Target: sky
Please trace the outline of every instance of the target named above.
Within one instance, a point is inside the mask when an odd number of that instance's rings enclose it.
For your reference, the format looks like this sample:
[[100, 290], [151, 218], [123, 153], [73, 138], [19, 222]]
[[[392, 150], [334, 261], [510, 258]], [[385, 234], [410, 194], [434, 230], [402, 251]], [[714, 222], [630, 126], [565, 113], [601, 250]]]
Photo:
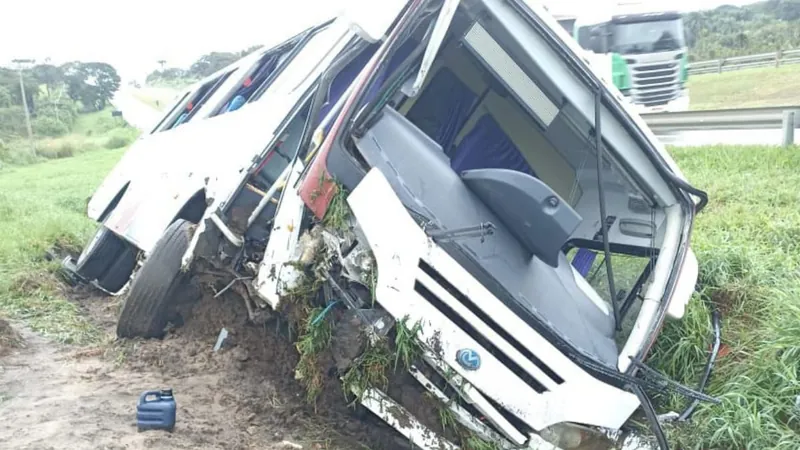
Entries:
[[[56, 64], [74, 60], [107, 62], [115, 66], [124, 79], [141, 78], [157, 67], [157, 60], [165, 60], [169, 66], [186, 67], [203, 54], [212, 51], [237, 51], [253, 45], [275, 43], [327, 17], [333, 16], [350, 2], [363, 0], [225, 0], [221, 1], [179, 0], [13, 0], [3, 7], [6, 19], [0, 31], [0, 65], [5, 65], [15, 58], [33, 59], [43, 63], [47, 57]], [[709, 9], [725, 4], [746, 5], [754, 0], [652, 0], [656, 4], [664, 4], [666, 8], [685, 11]], [[558, 4], [558, 11], [574, 12], [598, 0], [548, 0]]]

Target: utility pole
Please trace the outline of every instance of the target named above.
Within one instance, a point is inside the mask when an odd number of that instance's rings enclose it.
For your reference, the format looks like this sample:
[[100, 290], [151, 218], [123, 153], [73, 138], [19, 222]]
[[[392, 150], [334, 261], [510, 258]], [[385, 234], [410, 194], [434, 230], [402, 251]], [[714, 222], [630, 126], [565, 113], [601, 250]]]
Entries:
[[28, 135], [32, 154], [36, 157], [36, 150], [33, 135], [30, 117], [30, 112], [28, 106], [27, 99], [25, 91], [23, 75], [23, 64], [32, 64], [36, 61], [32, 59], [15, 59], [11, 61], [18, 65], [20, 88], [25, 115]]

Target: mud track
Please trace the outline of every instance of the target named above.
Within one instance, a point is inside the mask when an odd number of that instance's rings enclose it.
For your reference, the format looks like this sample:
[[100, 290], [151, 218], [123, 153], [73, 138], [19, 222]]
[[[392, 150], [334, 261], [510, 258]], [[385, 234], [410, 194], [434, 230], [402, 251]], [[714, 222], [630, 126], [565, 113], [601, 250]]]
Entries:
[[[67, 293], [108, 337], [106, 344], [80, 348], [58, 345], [27, 330], [19, 324], [13, 324], [18, 334], [8, 331], [4, 335], [22, 337], [1, 350], [7, 353], [0, 361], [0, 447], [22, 449], [278, 449], [289, 448], [320, 449], [406, 449], [405, 440], [371, 415], [346, 406], [345, 398], [332, 373], [315, 407], [304, 403], [304, 390], [293, 377], [298, 354], [275, 321], [259, 326], [248, 323], [246, 307], [233, 292], [216, 299], [206, 296], [196, 305], [182, 327], [172, 329], [163, 340], [114, 341], [114, 327], [121, 299], [98, 295], [86, 289], [71, 290]], [[165, 388], [173, 388], [178, 406], [177, 426], [172, 434], [161, 431], [137, 432], [135, 425], [135, 405], [141, 391]], [[221, 351], [211, 351], [222, 327], [230, 333]]]

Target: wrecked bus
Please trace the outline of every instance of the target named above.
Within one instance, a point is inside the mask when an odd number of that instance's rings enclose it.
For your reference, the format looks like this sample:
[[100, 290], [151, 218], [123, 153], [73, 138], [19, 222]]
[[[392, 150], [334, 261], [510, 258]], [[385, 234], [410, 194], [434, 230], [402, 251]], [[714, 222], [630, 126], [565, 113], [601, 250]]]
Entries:
[[[225, 152], [240, 143], [223, 145], [213, 177], [226, 180], [205, 191], [203, 213], [194, 220], [181, 217], [165, 224], [133, 278], [116, 330], [120, 337], [159, 337], [175, 317], [180, 291], [194, 272], [214, 273], [241, 295], [253, 322], [273, 313], [287, 316], [301, 357], [295, 373], [313, 396], [325, 374], [333, 372], [352, 402], [376, 414], [420, 449], [491, 448], [574, 449], [610, 444], [635, 411], [641, 406], [661, 448], [668, 448], [647, 392], [678, 392], [698, 401], [714, 401], [698, 391], [673, 383], [644, 362], [666, 319], [681, 319], [694, 290], [699, 267], [689, 245], [693, 219], [708, 201], [705, 193], [691, 186], [640, 118], [625, 105], [620, 93], [584, 60], [577, 45], [541, 7], [528, 0], [417, 0], [388, 2], [348, 23], [338, 49], [318, 76], [307, 76], [293, 98], [274, 98], [275, 119], [265, 123], [277, 130], [267, 144], [236, 162], [249, 161], [242, 171], [230, 171]], [[431, 421], [413, 412], [430, 401], [442, 420]], [[393, 396], [392, 383], [408, 383], [418, 395]], [[320, 352], [330, 353], [333, 367], [320, 367]], [[283, 161], [276, 171], [267, 169], [276, 157]], [[198, 135], [216, 118], [197, 124]], [[232, 113], [228, 127], [240, 127]]]

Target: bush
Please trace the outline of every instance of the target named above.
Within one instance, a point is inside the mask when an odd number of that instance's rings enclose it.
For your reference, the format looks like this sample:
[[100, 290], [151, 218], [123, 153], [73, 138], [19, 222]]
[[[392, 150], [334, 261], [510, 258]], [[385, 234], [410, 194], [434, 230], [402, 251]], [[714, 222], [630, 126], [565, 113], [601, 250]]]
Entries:
[[74, 142], [70, 141], [62, 141], [55, 144], [56, 145], [43, 146], [37, 149], [37, 154], [42, 157], [48, 159], [57, 159], [70, 157], [76, 154], [79, 151]]
[[5, 108], [0, 108], [0, 133], [14, 135], [24, 135], [26, 131], [25, 115], [24, 110], [21, 106], [12, 106]]
[[32, 120], [32, 127], [35, 134], [42, 136], [55, 137], [62, 136], [68, 133], [70, 130], [68, 125], [55, 117], [49, 116], [41, 116], [41, 115]]
[[37, 153], [39, 157], [50, 159], [57, 159], [69, 157], [85, 152], [96, 150], [100, 147], [94, 142], [81, 138], [70, 137], [66, 138], [44, 140], [40, 141], [37, 147]]
[[31, 152], [30, 143], [27, 139], [12, 139], [14, 140], [0, 141], [0, 162], [15, 165], [23, 165], [32, 163], [37, 161], [36, 156]]
[[44, 116], [51, 117], [63, 123], [71, 130], [77, 118], [78, 114], [76, 106], [74, 102], [68, 100], [64, 101], [56, 102], [45, 100], [40, 100], [37, 105], [36, 114], [37, 117], [42, 117]]
[[107, 149], [115, 149], [127, 146], [137, 138], [139, 133], [135, 128], [128, 127], [124, 128], [121, 128], [111, 131], [109, 137], [105, 142], [103, 146]]
[[122, 136], [112, 136], [105, 141], [104, 146], [107, 149], [114, 149], [121, 148], [126, 146], [130, 143], [130, 139], [126, 137]]

